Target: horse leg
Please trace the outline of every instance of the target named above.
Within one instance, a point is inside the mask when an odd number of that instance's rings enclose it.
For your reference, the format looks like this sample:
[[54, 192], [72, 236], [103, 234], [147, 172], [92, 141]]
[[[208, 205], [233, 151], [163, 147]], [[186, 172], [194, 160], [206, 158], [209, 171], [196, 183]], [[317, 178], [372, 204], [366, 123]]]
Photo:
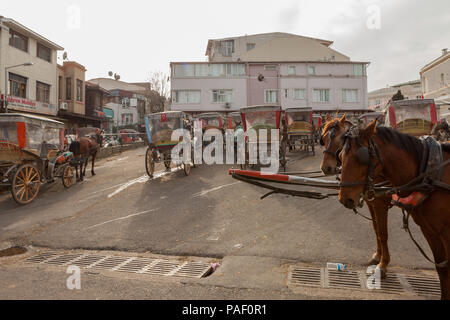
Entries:
[[378, 241], [381, 245], [381, 258], [380, 262], [377, 267], [381, 270], [381, 278], [386, 278], [387, 271], [387, 267], [390, 262], [390, 256], [388, 246], [388, 219], [389, 201], [385, 201], [383, 198], [374, 200], [374, 208], [375, 216], [377, 221], [377, 225], [378, 231], [377, 230]]
[[[78, 164], [75, 165], [76, 175], [76, 180], [77, 182], [80, 181], [79, 175], [78, 172], [78, 166], [79, 168]], [[80, 173], [81, 175], [81, 172]]]
[[95, 152], [92, 156], [92, 165], [91, 172], [92, 176], [95, 176], [96, 175], [94, 171], [94, 167], [96, 155], [97, 153]]
[[379, 239], [378, 232], [377, 221], [375, 211], [373, 207], [372, 203], [367, 202], [368, 206], [372, 219], [373, 228], [375, 232], [377, 241], [377, 249], [370, 261], [369, 259], [368, 265], [377, 265], [380, 263], [381, 257], [381, 244]]
[[440, 239], [441, 239], [441, 243], [445, 250], [446, 255], [445, 260], [447, 260], [447, 265], [443, 268], [436, 268], [441, 282], [441, 300], [450, 300], [450, 260], [449, 262], [450, 256], [450, 228], [446, 227], [442, 233]]
[[89, 154], [88, 154], [84, 164], [83, 176], [87, 175], [86, 174], [86, 170], [88, 163], [89, 158]]

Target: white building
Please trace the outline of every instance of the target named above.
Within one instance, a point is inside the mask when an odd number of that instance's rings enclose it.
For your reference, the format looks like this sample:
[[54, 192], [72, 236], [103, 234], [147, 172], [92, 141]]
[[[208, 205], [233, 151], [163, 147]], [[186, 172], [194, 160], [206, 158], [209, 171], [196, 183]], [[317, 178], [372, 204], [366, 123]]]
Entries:
[[[57, 51], [63, 48], [12, 19], [0, 16], [0, 90], [2, 94], [7, 93], [8, 99], [8, 110], [15, 111], [21, 111], [42, 114], [53, 116], [57, 116], [58, 91]], [[19, 66], [17, 65], [32, 64], [27, 66]]]
[[400, 90], [404, 97], [409, 100], [418, 99], [422, 99], [422, 86], [420, 80], [415, 80], [404, 83], [402, 83], [375, 90], [368, 93], [369, 105], [369, 109], [376, 110], [380, 110], [384, 108], [389, 100]]

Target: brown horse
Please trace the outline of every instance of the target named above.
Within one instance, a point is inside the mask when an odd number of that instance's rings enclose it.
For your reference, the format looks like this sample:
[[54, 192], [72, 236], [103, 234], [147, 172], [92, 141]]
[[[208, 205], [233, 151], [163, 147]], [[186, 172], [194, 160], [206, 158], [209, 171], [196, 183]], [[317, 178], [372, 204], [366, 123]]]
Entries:
[[[416, 194], [425, 195], [417, 202], [412, 204], [407, 211], [421, 229], [433, 253], [436, 269], [440, 279], [442, 299], [450, 299], [450, 280], [449, 276], [450, 268], [448, 261], [450, 257], [450, 192], [446, 186], [450, 181], [450, 165], [442, 167], [441, 186], [435, 186], [439, 184], [436, 179], [432, 178], [434, 187], [422, 193], [416, 192], [417, 184], [412, 188], [405, 189], [405, 185], [422, 179], [422, 165], [429, 161], [428, 154], [424, 145], [421, 140], [415, 137], [401, 133], [390, 128], [376, 127], [376, 119], [364, 129], [353, 133], [347, 137], [341, 156], [342, 164], [341, 187], [339, 197], [340, 202], [350, 209], [354, 209], [360, 201], [361, 195], [367, 194], [371, 188], [371, 179], [383, 175], [396, 189], [391, 190], [391, 193], [399, 193], [404, 200]], [[450, 159], [450, 145], [442, 144], [443, 161]], [[427, 183], [428, 178], [422, 182]]]
[[[368, 265], [377, 265], [382, 278], [386, 278], [387, 267], [390, 262], [390, 256], [388, 246], [388, 210], [391, 205], [391, 198], [387, 196], [386, 197], [378, 198], [372, 201], [366, 201], [372, 218], [373, 228], [375, 232], [377, 241], [377, 249], [370, 260], [368, 261]], [[322, 157], [321, 169], [325, 175], [331, 175], [340, 173], [340, 161], [337, 154], [342, 150], [344, 143], [344, 137], [353, 125], [346, 118], [346, 113], [339, 119], [328, 118], [321, 135], [321, 144], [326, 147]], [[383, 182], [378, 180], [375, 182]]]
[[[96, 156], [98, 152], [102, 146], [103, 142], [103, 138], [102, 133], [99, 131], [93, 135], [89, 137], [82, 137], [75, 141], [70, 144], [69, 149], [74, 155], [74, 158], [77, 160], [80, 167], [80, 177], [78, 174], [78, 165], [76, 165], [76, 175], [77, 181], [83, 181], [85, 174], [86, 169], [90, 155], [92, 158], [92, 164], [91, 173], [93, 177], [95, 175], [94, 168]], [[83, 163], [84, 165], [84, 171], [83, 168]]]

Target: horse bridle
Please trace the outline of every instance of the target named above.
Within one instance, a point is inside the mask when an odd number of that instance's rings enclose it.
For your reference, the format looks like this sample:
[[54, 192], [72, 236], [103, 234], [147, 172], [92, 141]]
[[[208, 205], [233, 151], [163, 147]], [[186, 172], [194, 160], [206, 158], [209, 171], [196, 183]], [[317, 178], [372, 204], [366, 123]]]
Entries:
[[[337, 167], [340, 167], [341, 163], [341, 161], [338, 155], [342, 149], [342, 147], [337, 149], [336, 152], [332, 152], [331, 149], [333, 139], [335, 138], [336, 132], [339, 126], [339, 121], [335, 121], [335, 122], [331, 127], [331, 131], [329, 132], [330, 136], [330, 139], [327, 148], [322, 152], [328, 154], [335, 158], [337, 161]], [[325, 146], [324, 140], [323, 139], [325, 135], [324, 133], [320, 138], [320, 145]]]
[[[384, 169], [384, 163], [379, 147], [375, 142], [371, 136], [368, 142], [368, 147], [363, 146], [360, 140], [359, 135], [359, 131], [356, 127], [352, 127], [344, 136], [345, 140], [344, 141], [345, 152], [348, 152], [350, 145], [350, 140], [355, 140], [356, 144], [357, 142], [358, 149], [356, 153], [357, 160], [360, 164], [364, 166], [368, 166], [368, 170], [367, 175], [365, 181], [361, 182], [341, 182], [341, 187], [345, 187], [364, 186], [363, 197], [364, 200], [371, 202], [375, 200], [376, 193], [374, 183], [373, 184], [374, 178], [375, 170], [380, 164]], [[374, 162], [375, 159], [379, 159], [377, 163]]]

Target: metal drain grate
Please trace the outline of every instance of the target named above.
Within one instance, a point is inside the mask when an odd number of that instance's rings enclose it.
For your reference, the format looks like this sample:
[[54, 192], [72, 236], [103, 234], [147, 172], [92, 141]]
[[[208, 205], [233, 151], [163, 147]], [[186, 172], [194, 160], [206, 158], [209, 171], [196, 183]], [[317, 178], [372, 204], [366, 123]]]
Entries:
[[377, 291], [384, 293], [397, 293], [395, 294], [405, 293], [406, 291], [404, 287], [399, 280], [396, 274], [394, 274], [388, 273], [386, 279], [381, 279], [381, 288], [379, 289], [374, 289]]
[[132, 260], [118, 268], [117, 271], [123, 272], [134, 273], [139, 273], [146, 267], [147, 267], [152, 264], [155, 260], [156, 259], [138, 258], [133, 260]]
[[106, 255], [74, 253], [66, 254], [62, 254], [55, 252], [47, 252], [30, 257], [24, 261], [28, 263], [41, 264], [41, 263], [58, 266], [74, 265], [80, 267], [91, 269], [95, 269], [124, 272], [133, 273], [140, 273], [152, 275], [171, 276], [181, 277], [200, 278], [207, 276], [212, 272], [212, 268], [210, 264], [201, 262], [187, 262], [156, 259]]
[[211, 273], [212, 269], [211, 265], [205, 263], [195, 262], [189, 262], [185, 264], [178, 270], [177, 270], [174, 276], [179, 277], [183, 277], [200, 278], [205, 276]]
[[54, 252], [45, 252], [31, 257], [26, 259], [25, 262], [29, 263], [33, 263], [36, 264], [41, 263], [45, 261], [58, 255], [58, 253]]
[[103, 259], [105, 258], [105, 256], [97, 255], [84, 255], [84, 256], [79, 259], [78, 259], [72, 263], [74, 265], [80, 267], [84, 267], [86, 268], [97, 263]]
[[426, 296], [432, 297], [436, 297], [440, 298], [441, 296], [440, 283], [438, 279], [434, 277], [418, 276], [406, 276], [405, 278], [411, 286], [415, 293], [421, 296], [428, 297]]
[[67, 264], [68, 264], [72, 263], [70, 262], [82, 256], [82, 254], [69, 254], [65, 255], [60, 255], [49, 259], [44, 261], [45, 264], [49, 264], [59, 266], [63, 266]]
[[95, 269], [99, 269], [108, 270], [117, 268], [125, 262], [129, 260], [131, 258], [129, 257], [111, 256], [107, 256], [106, 258], [101, 260], [90, 267], [90, 268]]
[[290, 269], [289, 278], [291, 284], [296, 285], [316, 287], [323, 287], [323, 274], [322, 269], [318, 268], [309, 268], [295, 267]]
[[342, 271], [326, 270], [327, 272], [328, 288], [349, 289], [361, 289], [363, 288], [361, 284], [360, 274], [358, 272], [350, 271]]

